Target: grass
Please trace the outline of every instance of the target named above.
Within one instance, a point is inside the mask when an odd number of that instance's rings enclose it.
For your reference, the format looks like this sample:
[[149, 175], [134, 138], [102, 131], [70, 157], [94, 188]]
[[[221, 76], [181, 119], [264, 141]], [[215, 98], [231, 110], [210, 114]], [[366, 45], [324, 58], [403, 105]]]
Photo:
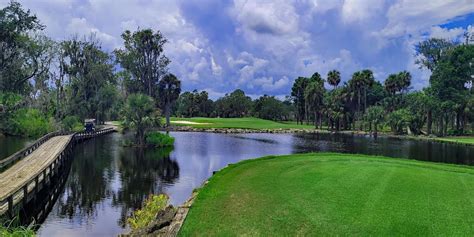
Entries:
[[444, 141], [452, 142], [456, 143], [469, 144], [474, 145], [474, 137], [443, 137], [441, 138], [437, 138], [437, 140]]
[[5, 227], [1, 225], [0, 226], [0, 236], [3, 237], [33, 237], [35, 236], [35, 232], [31, 229], [26, 227]]
[[180, 232], [180, 236], [319, 236], [348, 236], [474, 236], [474, 169], [469, 167], [360, 155], [321, 153], [270, 157], [244, 161], [228, 167], [214, 175], [206, 186], [201, 189]]
[[156, 214], [165, 208], [168, 202], [169, 198], [165, 195], [161, 194], [162, 195], [150, 195], [144, 203], [142, 209], [137, 210], [133, 213], [132, 217], [128, 218], [127, 221], [132, 229], [135, 230], [147, 227], [152, 221], [156, 219]]
[[[192, 118], [171, 118], [171, 122], [173, 125], [184, 126], [190, 126], [198, 128], [229, 128], [252, 129], [314, 129], [314, 125], [298, 125], [294, 122], [278, 122], [256, 118], [251, 117], [241, 118], [213, 118], [196, 117]], [[175, 121], [188, 121], [202, 124], [182, 124], [172, 123]]]

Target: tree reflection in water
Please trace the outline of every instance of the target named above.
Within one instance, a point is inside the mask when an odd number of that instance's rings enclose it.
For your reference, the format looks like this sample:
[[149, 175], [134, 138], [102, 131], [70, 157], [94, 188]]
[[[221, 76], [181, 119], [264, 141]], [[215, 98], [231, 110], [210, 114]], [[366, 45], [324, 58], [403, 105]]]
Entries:
[[146, 149], [134, 148], [124, 149], [120, 156], [119, 164], [121, 187], [112, 197], [112, 206], [122, 206], [121, 216], [119, 223], [123, 228], [126, 223], [126, 218], [130, 215], [132, 211], [140, 208], [147, 195], [163, 193], [163, 189], [166, 184], [172, 184], [179, 176], [179, 168], [178, 163], [170, 158], [171, 148], [150, 148]]
[[76, 147], [73, 162], [63, 195], [57, 200], [57, 216], [80, 222], [86, 221], [97, 216], [98, 209], [105, 202], [111, 202], [112, 206], [120, 209], [121, 214], [118, 222], [121, 227], [125, 227], [127, 217], [135, 210], [140, 207], [148, 195], [163, 193], [164, 187], [175, 182], [179, 177], [179, 165], [175, 160], [169, 159], [173, 148], [160, 149], [156, 148], [142, 149], [121, 147], [115, 139], [96, 139], [95, 141]]

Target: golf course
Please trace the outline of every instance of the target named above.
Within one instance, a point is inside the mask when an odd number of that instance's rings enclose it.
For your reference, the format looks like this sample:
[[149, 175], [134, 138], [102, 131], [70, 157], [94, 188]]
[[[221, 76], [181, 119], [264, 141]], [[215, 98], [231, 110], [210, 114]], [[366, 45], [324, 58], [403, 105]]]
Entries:
[[470, 167], [362, 155], [327, 153], [312, 153], [307, 154], [280, 156], [270, 156], [252, 160], [243, 161], [217, 172], [199, 192], [197, 197], [180, 232], [180, 236], [194, 236], [205, 235], [201, 230], [206, 229], [206, 236], [233, 236], [237, 235], [250, 236], [307, 236], [311, 235], [340, 236], [354, 235], [361, 236], [420, 236], [468, 236], [474, 234], [474, 170]]

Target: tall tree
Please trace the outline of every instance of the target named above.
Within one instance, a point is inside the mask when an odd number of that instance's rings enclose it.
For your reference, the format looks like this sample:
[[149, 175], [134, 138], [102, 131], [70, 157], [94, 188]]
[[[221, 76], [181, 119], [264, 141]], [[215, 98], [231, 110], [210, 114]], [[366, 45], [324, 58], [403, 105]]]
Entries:
[[294, 103], [295, 104], [297, 109], [296, 114], [297, 122], [303, 123], [301, 121], [305, 120], [306, 110], [305, 105], [306, 107], [305, 97], [304, 95], [306, 87], [309, 83], [309, 79], [304, 77], [298, 77], [295, 81], [292, 87], [291, 95]]
[[115, 79], [113, 73], [113, 64], [110, 55], [102, 50], [99, 42], [98, 42], [93, 35], [88, 39], [80, 40], [76, 38], [62, 42], [61, 45], [62, 48], [61, 63], [62, 72], [68, 77], [69, 84], [68, 91], [68, 112], [73, 115], [76, 115], [83, 119], [87, 117], [97, 119], [99, 122], [102, 119], [100, 115], [105, 113], [105, 111], [100, 111], [100, 101], [101, 97], [100, 93], [103, 88], [110, 84], [115, 84]]
[[321, 119], [319, 115], [321, 114], [321, 108], [323, 104], [324, 88], [323, 81], [321, 80], [311, 80], [304, 92], [305, 102], [306, 100], [308, 110], [313, 112], [314, 124], [317, 129], [318, 127], [318, 118]]
[[415, 46], [417, 59], [416, 62], [420, 67], [424, 67], [432, 71], [433, 71], [438, 63], [448, 52], [448, 51], [454, 47], [454, 43], [444, 39], [434, 38], [430, 38], [430, 39], [423, 41], [419, 43]]
[[124, 49], [119, 49], [115, 50], [116, 59], [122, 67], [130, 72], [132, 76], [132, 80], [129, 86], [129, 92], [134, 93], [140, 92], [152, 97], [156, 98], [157, 85], [162, 76], [166, 74], [168, 69], [167, 67], [170, 61], [164, 54], [164, 45], [166, 44], [167, 40], [160, 31], [153, 32], [151, 29], [145, 29], [143, 30], [138, 30], [135, 32], [125, 31], [122, 35], [124, 42]]
[[328, 83], [334, 87], [335, 90], [339, 84], [341, 80], [340, 72], [336, 70], [332, 70], [328, 72], [328, 76], [327, 77]]
[[172, 74], [166, 74], [160, 81], [158, 85], [158, 94], [160, 98], [161, 106], [165, 113], [166, 121], [166, 126], [170, 126], [170, 121], [171, 107], [173, 103], [177, 100], [181, 92], [181, 84], [180, 80], [178, 80], [176, 76]]
[[0, 10], [0, 90], [24, 94], [30, 93], [30, 86], [29, 81], [40, 75], [47, 73], [49, 69], [49, 65], [52, 59], [52, 41], [39, 33], [45, 28], [39, 21], [37, 17], [28, 10], [26, 11], [22, 8], [21, 4], [15, 1], [11, 1], [8, 6]]

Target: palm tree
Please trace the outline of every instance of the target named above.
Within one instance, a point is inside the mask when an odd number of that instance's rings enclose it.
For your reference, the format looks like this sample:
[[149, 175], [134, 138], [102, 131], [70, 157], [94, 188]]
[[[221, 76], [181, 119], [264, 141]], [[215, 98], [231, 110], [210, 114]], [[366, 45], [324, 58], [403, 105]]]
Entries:
[[336, 70], [332, 70], [328, 72], [328, 83], [334, 87], [334, 89], [336, 89], [341, 80], [340, 72]]
[[411, 81], [412, 77], [410, 73], [406, 71], [401, 71], [397, 76], [398, 80], [396, 81], [398, 82], [397, 85], [399, 91], [402, 92], [402, 93], [407, 91], [411, 83]]
[[171, 106], [178, 98], [181, 91], [181, 83], [174, 74], [167, 74], [159, 81], [158, 86], [158, 94], [161, 99], [160, 100], [162, 107], [164, 110], [166, 118], [166, 126], [168, 127], [170, 124], [170, 118]]
[[318, 127], [317, 122], [318, 114], [320, 111], [321, 107], [323, 103], [324, 89], [323, 83], [322, 79], [321, 81], [314, 80], [309, 83], [304, 92], [305, 101], [306, 101], [308, 105], [308, 109], [311, 110], [314, 114], [314, 124], [317, 129]]
[[364, 115], [367, 107], [367, 92], [370, 87], [372, 87], [375, 82], [374, 75], [373, 77], [373, 72], [370, 70], [366, 69], [362, 71], [361, 75], [363, 83], [364, 99], [364, 111], [363, 109]]

